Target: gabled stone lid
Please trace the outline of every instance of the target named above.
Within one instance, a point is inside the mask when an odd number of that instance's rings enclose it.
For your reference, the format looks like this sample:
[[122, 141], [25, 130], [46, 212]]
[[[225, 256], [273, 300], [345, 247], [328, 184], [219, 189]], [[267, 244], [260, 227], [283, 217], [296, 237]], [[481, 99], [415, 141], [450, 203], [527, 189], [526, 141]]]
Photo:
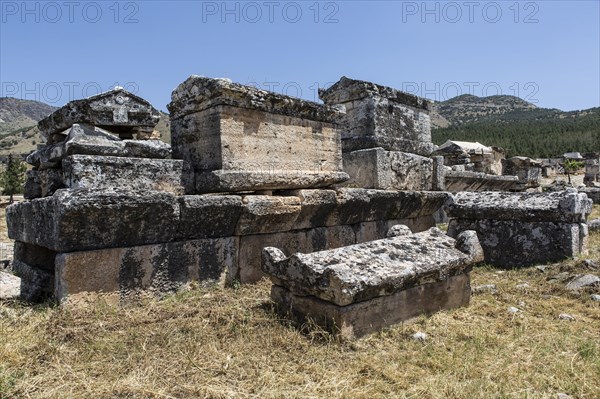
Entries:
[[228, 79], [216, 79], [192, 75], [174, 90], [171, 97], [172, 101], [168, 106], [172, 120], [185, 115], [201, 111], [215, 106], [226, 105], [249, 109], [253, 109], [316, 121], [335, 123], [341, 112], [341, 108], [328, 106], [294, 97], [282, 95], [253, 87], [235, 83]]
[[502, 220], [513, 220], [537, 222], [557, 222], [576, 223], [585, 222], [587, 215], [591, 214], [592, 202], [585, 193], [579, 193], [574, 189], [569, 189], [560, 192], [540, 193], [477, 192], [465, 192], [457, 193], [454, 197], [454, 203], [448, 206], [447, 212], [450, 217], [479, 220], [483, 219]]
[[446, 235], [437, 228], [433, 228], [426, 232], [413, 234], [406, 228], [389, 231], [393, 237], [309, 254], [296, 253], [288, 258], [278, 248], [268, 247], [263, 250], [263, 269], [272, 279], [275, 285], [282, 286], [298, 296], [313, 296], [340, 306], [344, 306], [382, 296], [391, 295], [412, 287], [445, 280], [449, 277], [470, 271], [474, 264], [483, 261], [483, 253], [475, 232], [465, 230], [456, 240]]
[[109, 91], [83, 99], [71, 101], [40, 121], [38, 127], [43, 137], [48, 138], [53, 134], [62, 132], [77, 123], [84, 123], [108, 129], [113, 132], [119, 133], [133, 131], [142, 129], [151, 131], [156, 125], [160, 118], [159, 112], [147, 101], [138, 96], [131, 93], [122, 88], [118, 87]]
[[319, 89], [319, 97], [323, 100], [325, 104], [340, 104], [369, 97], [381, 97], [398, 103], [425, 110], [430, 110], [432, 101], [392, 88], [365, 81], [351, 79], [343, 76], [339, 81], [327, 89]]

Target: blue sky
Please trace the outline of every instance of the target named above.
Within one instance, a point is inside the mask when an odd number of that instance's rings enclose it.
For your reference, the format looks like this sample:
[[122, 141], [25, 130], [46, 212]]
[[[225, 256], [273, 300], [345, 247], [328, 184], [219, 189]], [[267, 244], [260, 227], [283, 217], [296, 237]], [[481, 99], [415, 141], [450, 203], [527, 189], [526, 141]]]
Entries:
[[164, 111], [172, 90], [191, 74], [230, 78], [235, 81], [313, 100], [317, 99], [316, 89], [331, 84], [343, 76], [372, 81], [436, 100], [444, 100], [459, 94], [491, 95], [498, 94], [517, 95], [540, 106], [570, 110], [600, 106], [600, 10], [599, 1], [301, 1], [14, 1], [0, 0], [0, 95], [38, 100], [57, 105], [121, 85], [149, 100]]

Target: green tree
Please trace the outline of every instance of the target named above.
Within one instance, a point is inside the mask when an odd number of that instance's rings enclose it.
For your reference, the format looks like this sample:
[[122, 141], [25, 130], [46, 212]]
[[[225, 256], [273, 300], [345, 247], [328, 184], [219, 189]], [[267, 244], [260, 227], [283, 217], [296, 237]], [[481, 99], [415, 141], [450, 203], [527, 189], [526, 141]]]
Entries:
[[26, 165], [23, 162], [20, 157], [9, 154], [5, 171], [0, 176], [0, 184], [3, 189], [3, 194], [10, 196], [9, 201], [12, 205], [13, 199], [14, 194], [23, 192], [23, 188], [25, 180]]
[[582, 168], [585, 164], [582, 162], [570, 159], [566, 159], [563, 163], [563, 166], [568, 177], [568, 182], [570, 186], [571, 184], [571, 173], [575, 172]]

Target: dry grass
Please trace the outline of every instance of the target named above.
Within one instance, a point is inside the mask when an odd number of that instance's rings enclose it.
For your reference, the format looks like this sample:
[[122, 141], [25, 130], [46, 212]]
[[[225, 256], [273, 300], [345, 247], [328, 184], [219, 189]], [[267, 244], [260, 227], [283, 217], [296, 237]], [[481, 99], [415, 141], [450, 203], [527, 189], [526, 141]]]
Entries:
[[600, 218], [600, 205], [594, 205], [592, 212], [589, 217], [588, 220], [597, 219], [595, 218]]
[[[436, 314], [407, 325], [400, 325], [354, 342], [344, 341], [319, 332], [302, 333], [277, 318], [270, 305], [268, 283], [229, 289], [199, 289], [139, 305], [117, 308], [98, 303], [87, 307], [58, 308], [49, 306], [27, 307], [17, 303], [0, 303], [0, 398], [211, 398], [328, 397], [363, 398], [555, 398], [560, 391], [581, 399], [600, 398], [600, 303], [591, 301], [589, 293], [577, 295], [566, 292], [562, 283], [548, 281], [548, 276], [565, 270], [585, 272], [576, 260], [552, 267], [551, 271], [542, 272], [534, 268], [505, 271], [480, 266], [473, 273], [473, 285], [497, 284], [497, 292], [474, 295], [470, 307]], [[600, 262], [600, 234], [591, 236], [592, 258]], [[426, 332], [430, 338], [424, 343], [413, 341], [410, 336], [417, 331]], [[558, 320], [559, 313], [570, 313], [575, 321]], [[506, 309], [516, 306], [523, 311], [512, 315]], [[517, 287], [526, 282], [528, 287]]]

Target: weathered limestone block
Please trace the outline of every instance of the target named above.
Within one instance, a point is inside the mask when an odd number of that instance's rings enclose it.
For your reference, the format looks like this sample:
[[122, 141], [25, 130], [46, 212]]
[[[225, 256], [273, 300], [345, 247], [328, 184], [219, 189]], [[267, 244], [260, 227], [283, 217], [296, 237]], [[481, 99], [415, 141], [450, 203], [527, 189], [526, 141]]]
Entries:
[[585, 170], [584, 179], [583, 183], [588, 187], [596, 187], [600, 185], [600, 161], [598, 158], [597, 153], [592, 159], [586, 159], [585, 164]]
[[354, 231], [351, 226], [332, 226], [303, 230], [282, 232], [269, 234], [263, 234], [240, 236], [239, 257], [239, 262], [238, 269], [234, 275], [236, 279], [243, 283], [252, 283], [260, 280], [265, 275], [261, 269], [261, 254], [264, 247], [271, 246], [277, 246], [291, 253], [296, 252], [307, 253], [354, 244], [356, 239]]
[[329, 215], [333, 212], [337, 205], [337, 194], [335, 190], [317, 189], [305, 189], [301, 190], [294, 190], [281, 193], [284, 195], [288, 195], [299, 198], [301, 204], [301, 208], [294, 224], [294, 229], [298, 230], [326, 226]]
[[16, 241], [14, 244], [14, 254], [13, 259], [23, 262], [33, 267], [47, 271], [53, 274], [55, 269], [54, 265], [55, 261], [55, 257], [57, 253], [46, 248], [22, 242]]
[[600, 204], [600, 187], [597, 188], [593, 187], [585, 187], [587, 188], [582, 188], [578, 190], [580, 193], [584, 193], [585, 194], [592, 200], [594, 204]]
[[433, 215], [424, 215], [419, 217], [404, 219], [381, 220], [359, 223], [352, 225], [356, 236], [356, 243], [361, 243], [386, 238], [391, 228], [397, 225], [402, 225], [414, 232], [420, 232], [425, 231], [435, 226], [435, 221]]
[[4, 272], [5, 271], [0, 270], [0, 300], [12, 299], [16, 299], [20, 297], [21, 279], [13, 274]]
[[54, 192], [65, 187], [62, 171], [58, 169], [47, 169], [45, 170], [29, 170], [26, 174], [26, 179], [24, 187], [24, 199], [34, 199], [53, 195]]
[[441, 156], [433, 156], [432, 158], [434, 163], [433, 164], [432, 182], [434, 191], [447, 191], [445, 181], [446, 170], [444, 164], [444, 158]]
[[10, 206], [6, 209], [8, 234], [11, 239], [47, 248], [57, 252], [65, 252], [142, 245], [173, 241], [178, 226], [179, 210], [177, 199], [174, 195], [166, 192], [115, 190], [58, 190], [53, 196], [17, 203]]
[[85, 99], [72, 101], [60, 108], [38, 123], [38, 127], [42, 136], [47, 139], [49, 144], [53, 144], [58, 141], [53, 136], [61, 133], [75, 124], [84, 123], [108, 129], [118, 133], [123, 138], [129, 138], [139, 132], [152, 132], [160, 118], [160, 113], [145, 100], [121, 88], [114, 89]]
[[284, 197], [276, 196], [254, 195], [243, 196], [243, 208], [235, 232], [236, 235], [243, 235], [269, 233], [283, 231], [288, 231], [294, 229], [296, 220], [301, 210], [300, 198], [291, 196]]
[[180, 210], [180, 218], [177, 236], [181, 239], [206, 238], [219, 237], [226, 237], [234, 235], [243, 206], [242, 197], [234, 195], [195, 195], [191, 196], [184, 196], [179, 198]]
[[16, 275], [21, 279], [20, 294], [21, 299], [30, 302], [39, 302], [47, 299], [53, 297], [54, 276], [54, 272], [31, 265], [19, 259], [13, 259], [13, 268]]
[[466, 219], [450, 219], [448, 230], [448, 234], [454, 237], [461, 232], [467, 230], [476, 230], [485, 254], [486, 263], [506, 268], [532, 265], [558, 261], [568, 258], [587, 254], [588, 227], [583, 223], [547, 222], [542, 221], [538, 222], [515, 220], [502, 220], [484, 219], [480, 220]]
[[79, 189], [108, 189], [121, 188], [133, 190], [151, 190], [168, 192], [176, 194], [183, 194], [185, 190], [185, 185], [183, 168], [185, 164], [180, 160], [174, 160], [139, 158], [130, 158], [103, 156], [81, 155], [73, 155], [63, 159], [62, 166], [65, 184], [68, 188]]
[[455, 202], [447, 207], [447, 211], [450, 218], [448, 232], [449, 236], [456, 236], [467, 229], [476, 231], [485, 254], [485, 262], [502, 267], [514, 267], [561, 260], [565, 258], [587, 253], [588, 230], [585, 221], [591, 210], [591, 202], [584, 194], [580, 194], [575, 190], [571, 189], [566, 191], [543, 194], [537, 193], [460, 193], [455, 196]]
[[38, 302], [52, 297], [54, 292], [55, 260], [56, 252], [34, 245], [16, 241], [14, 245], [13, 267], [16, 273], [21, 279], [21, 298], [29, 302]]
[[327, 218], [326, 225], [350, 225], [363, 222], [371, 221], [415, 218], [426, 215], [432, 215], [439, 209], [450, 201], [452, 197], [449, 193], [441, 192], [425, 192], [357, 189], [353, 188], [343, 188], [337, 190], [337, 205]]
[[238, 239], [234, 237], [185, 241], [152, 245], [59, 254], [56, 259], [56, 283], [54, 295], [57, 301], [61, 302], [102, 293], [117, 300], [130, 298], [145, 293], [160, 295], [177, 291], [194, 281], [205, 283], [225, 283], [227, 276], [237, 263], [237, 253]]
[[65, 140], [54, 144], [39, 146], [37, 150], [27, 157], [27, 162], [40, 170], [56, 168], [60, 168], [62, 160], [67, 156], [76, 154], [85, 155], [94, 155], [165, 159], [171, 156], [171, 146], [159, 140], [120, 140], [117, 134], [97, 127], [84, 124], [74, 124], [66, 133]]
[[448, 213], [450, 217], [464, 219], [485, 219], [531, 221], [546, 221], [576, 223], [583, 223], [592, 210], [592, 202], [585, 194], [579, 193], [574, 188], [565, 191], [548, 193], [510, 193], [492, 192], [478, 193], [464, 192], [455, 194], [453, 204], [448, 205]]
[[325, 90], [319, 90], [319, 95], [326, 105], [344, 105], [347, 114], [341, 116], [342, 139], [343, 151], [348, 152], [364, 149], [381, 147], [389, 151], [400, 151], [428, 156], [433, 151], [434, 146], [431, 141], [431, 134], [429, 110], [431, 104], [428, 100], [391, 88], [382, 86], [372, 83], [342, 77], [337, 83]]
[[517, 191], [523, 188], [519, 183], [519, 178], [515, 176], [502, 176], [470, 171], [466, 171], [446, 170], [444, 177], [446, 190], [450, 192], [455, 193], [466, 191], [474, 192], [489, 191]]
[[434, 226], [435, 222], [431, 214], [408, 219], [401, 219], [385, 220], [357, 223], [353, 225], [339, 225], [324, 227], [317, 227], [304, 230], [294, 230], [268, 234], [249, 235], [240, 237], [240, 257], [239, 270], [236, 274], [238, 280], [243, 283], [253, 283], [265, 276], [261, 269], [261, 257], [262, 249], [267, 246], [275, 246], [281, 248], [287, 253], [301, 252], [308, 253], [366, 242], [385, 238], [390, 228], [397, 224], [405, 224], [413, 231], [418, 232], [426, 230]]
[[305, 325], [309, 321], [327, 330], [351, 339], [360, 337], [384, 328], [413, 319], [424, 314], [430, 314], [447, 309], [453, 309], [469, 305], [471, 292], [470, 278], [468, 273], [450, 276], [447, 280], [429, 283], [409, 288], [390, 295], [375, 298], [362, 302], [358, 302], [345, 306], [339, 306], [312, 296], [297, 296], [281, 286], [273, 285], [271, 289], [271, 300], [276, 303], [279, 313], [284, 317], [291, 318], [300, 325]]
[[520, 157], [519, 156], [502, 160], [502, 174], [504, 175], [517, 176], [519, 180], [517, 190], [524, 190], [530, 188], [535, 188], [540, 187], [542, 175], [542, 166], [541, 162], [525, 157]]
[[426, 191], [434, 190], [433, 178], [434, 168], [434, 159], [413, 154], [396, 151], [387, 151], [382, 148], [375, 148], [344, 153], [343, 158], [344, 170], [349, 174], [350, 178], [344, 185], [355, 186], [363, 188]]
[[424, 313], [468, 304], [470, 297], [469, 272], [474, 264], [483, 260], [483, 252], [473, 232], [466, 232], [456, 241], [435, 228], [423, 233], [394, 235], [390, 238], [309, 254], [296, 253], [288, 258], [281, 250], [271, 247], [264, 248], [262, 266], [273, 282], [272, 298], [283, 312], [289, 312], [301, 319], [311, 318], [324, 327], [350, 337], [356, 337]]
[[173, 153], [175, 158], [184, 160], [192, 166], [195, 177], [196, 193], [248, 191], [323, 187], [346, 180], [348, 176], [342, 171], [340, 135], [335, 123], [340, 111], [334, 108], [233, 83], [224, 79], [214, 79], [192, 76], [174, 90], [170, 104]]

